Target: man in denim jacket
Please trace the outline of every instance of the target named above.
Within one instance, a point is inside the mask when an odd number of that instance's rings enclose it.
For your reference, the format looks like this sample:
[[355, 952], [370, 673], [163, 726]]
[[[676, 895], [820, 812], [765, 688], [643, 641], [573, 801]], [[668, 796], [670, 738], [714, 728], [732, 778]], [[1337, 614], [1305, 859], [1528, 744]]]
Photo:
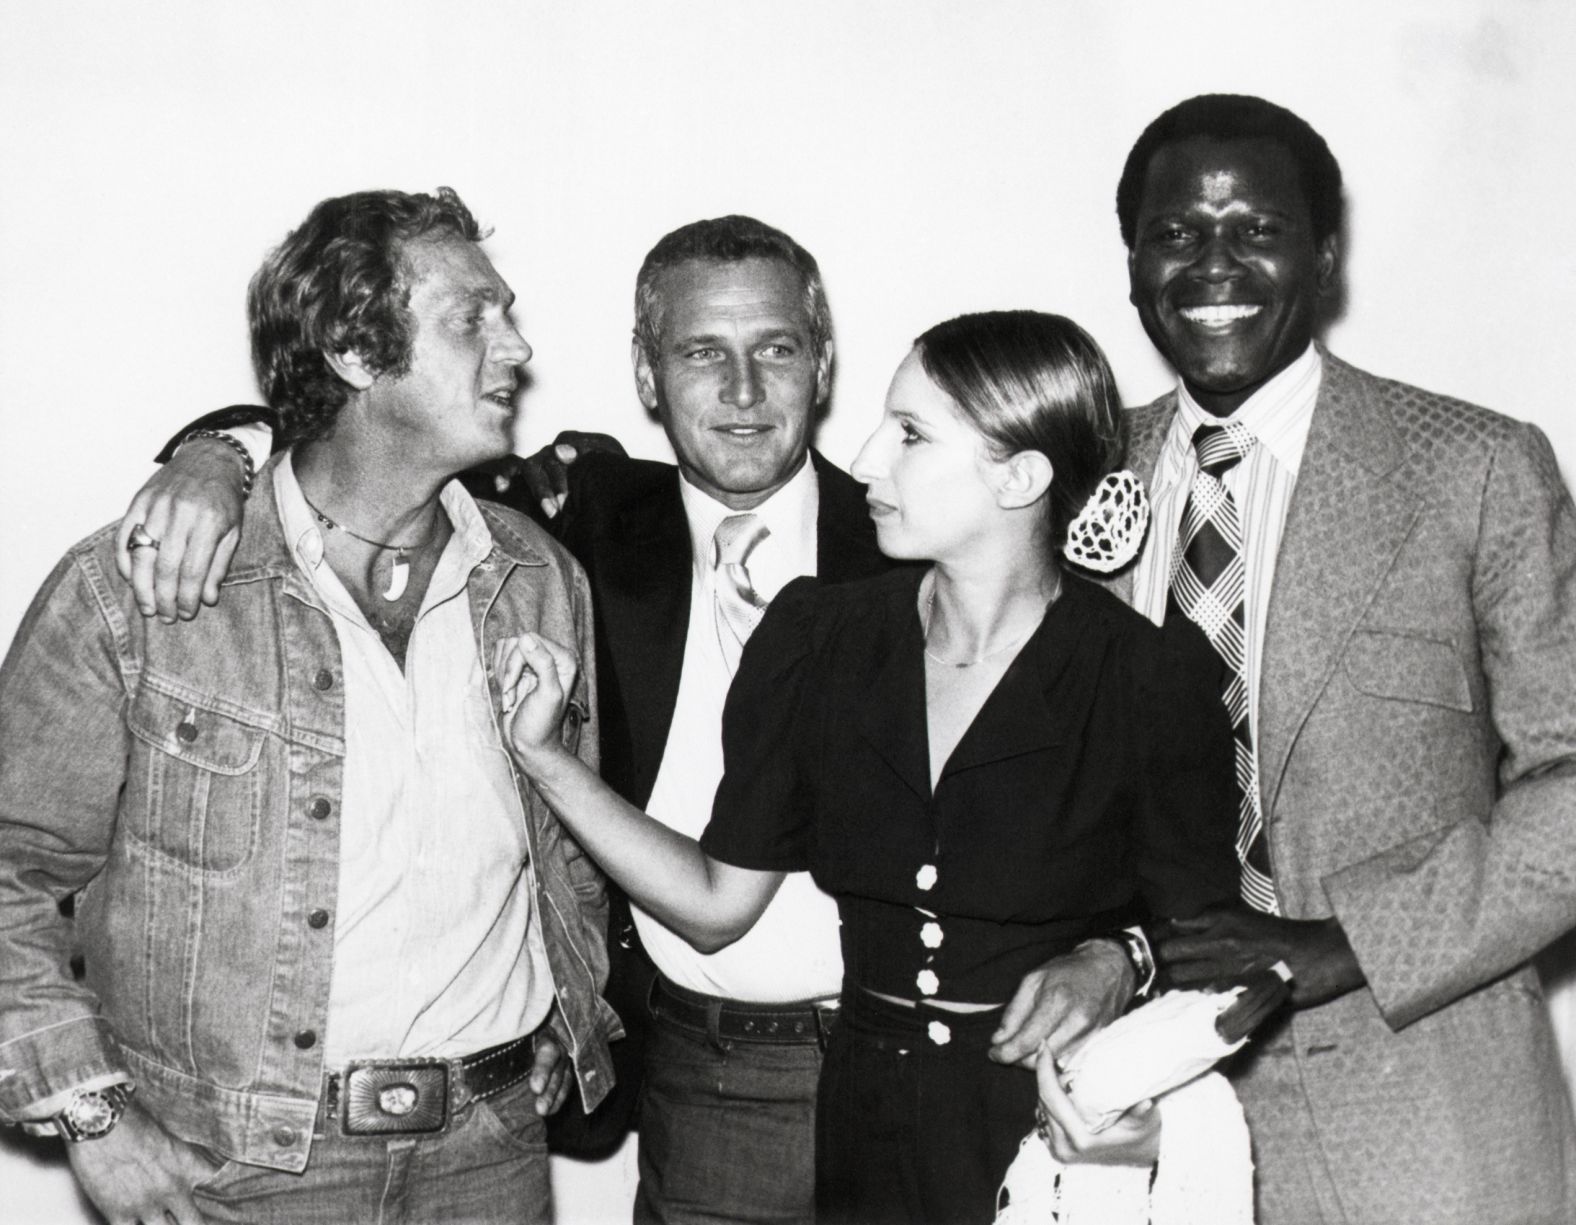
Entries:
[[[0, 1119], [65, 1138], [81, 1186], [110, 1220], [351, 1222], [399, 1207], [409, 1220], [534, 1221], [551, 1217], [541, 1116], [562, 1100], [566, 1053], [588, 1106], [609, 1090], [616, 1019], [599, 996], [606, 970], [603, 882], [503, 752], [491, 660], [498, 638], [533, 630], [580, 648], [583, 680], [563, 733], [593, 765], [597, 746], [589, 591], [582, 570], [555, 542], [518, 514], [471, 500], [451, 477], [509, 450], [519, 372], [531, 352], [509, 317], [513, 296], [480, 249], [477, 223], [452, 191], [431, 196], [375, 191], [324, 201], [262, 266], [248, 296], [255, 366], [292, 446], [260, 472], [218, 609], [195, 621], [146, 620], [114, 573], [116, 539], [108, 528], [73, 548], [42, 587], [0, 671]], [[158, 549], [145, 528], [133, 528], [132, 549]]]

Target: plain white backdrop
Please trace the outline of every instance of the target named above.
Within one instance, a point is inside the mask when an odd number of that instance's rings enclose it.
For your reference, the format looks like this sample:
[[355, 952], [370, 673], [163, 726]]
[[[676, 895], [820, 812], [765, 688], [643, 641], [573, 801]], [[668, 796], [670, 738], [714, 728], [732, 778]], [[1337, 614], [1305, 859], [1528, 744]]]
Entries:
[[[121, 512], [166, 434], [201, 410], [256, 397], [247, 359], [243, 288], [265, 251], [321, 197], [361, 188], [454, 186], [495, 233], [488, 250], [519, 296], [519, 316], [536, 353], [518, 443], [529, 452], [567, 426], [613, 431], [637, 454], [668, 458], [665, 441], [634, 398], [627, 353], [634, 270], [663, 232], [698, 217], [745, 211], [790, 231], [820, 258], [838, 327], [837, 392], [818, 444], [845, 465], [874, 422], [888, 378], [914, 335], [936, 320], [970, 309], [1027, 305], [1073, 315], [1106, 346], [1130, 403], [1152, 398], [1170, 381], [1130, 309], [1111, 197], [1126, 150], [1148, 119], [1178, 99], [1204, 91], [1257, 92], [1298, 110], [1330, 140], [1348, 179], [1347, 310], [1329, 332], [1330, 347], [1361, 366], [1537, 421], [1576, 472], [1576, 425], [1564, 372], [1576, 308], [1576, 184], [1570, 128], [1576, 120], [1576, 7], [1563, 0], [1325, 0], [1320, 5], [1119, 0], [584, 0], [272, 0], [267, 5], [171, 0], [0, 0], [0, 643], [8, 642], [34, 590], [66, 546]], [[88, 1222], [58, 1156], [0, 1133], [0, 1222]], [[604, 1166], [557, 1168], [560, 1222], [627, 1221], [634, 1162], [629, 1148]]]

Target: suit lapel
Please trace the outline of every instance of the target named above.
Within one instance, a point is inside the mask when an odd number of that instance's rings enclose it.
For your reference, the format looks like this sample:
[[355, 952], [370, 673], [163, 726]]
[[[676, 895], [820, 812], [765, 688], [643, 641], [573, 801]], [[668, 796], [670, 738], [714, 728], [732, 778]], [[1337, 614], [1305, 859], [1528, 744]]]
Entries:
[[648, 797], [666, 745], [680, 682], [689, 619], [692, 576], [689, 531], [679, 492], [676, 468], [649, 490], [620, 508], [613, 530], [603, 539], [598, 559], [600, 616], [628, 721], [632, 758], [631, 798], [643, 804]]
[[1405, 450], [1381, 398], [1370, 385], [1368, 377], [1325, 353], [1323, 379], [1276, 564], [1261, 660], [1259, 727], [1259, 776], [1265, 812], [1272, 813], [1290, 750], [1297, 733], [1421, 513], [1423, 500], [1392, 475], [1405, 459]]
[[[609, 531], [599, 542], [597, 600], [608, 651], [616, 661], [615, 675], [623, 699], [632, 750], [630, 798], [642, 805], [649, 797], [667, 743], [681, 678], [691, 610], [692, 548], [676, 468], [664, 466], [663, 476], [620, 507]], [[828, 582], [847, 581], [879, 573], [891, 564], [879, 551], [864, 501], [864, 487], [812, 451], [818, 482], [817, 546], [819, 575]]]

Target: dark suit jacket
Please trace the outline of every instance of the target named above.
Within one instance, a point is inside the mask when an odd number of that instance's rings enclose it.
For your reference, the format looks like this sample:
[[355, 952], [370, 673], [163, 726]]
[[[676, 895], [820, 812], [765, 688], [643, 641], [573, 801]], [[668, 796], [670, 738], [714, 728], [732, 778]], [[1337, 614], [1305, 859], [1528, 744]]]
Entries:
[[[617, 792], [639, 808], [648, 801], [664, 751], [678, 690], [689, 618], [692, 577], [691, 537], [681, 501], [678, 470], [671, 464], [592, 453], [570, 466], [570, 495], [552, 530], [585, 567], [591, 582], [596, 617], [603, 776]], [[824, 582], [840, 582], [879, 574], [892, 564], [879, 552], [861, 486], [814, 451], [810, 457], [818, 477], [817, 573]]]

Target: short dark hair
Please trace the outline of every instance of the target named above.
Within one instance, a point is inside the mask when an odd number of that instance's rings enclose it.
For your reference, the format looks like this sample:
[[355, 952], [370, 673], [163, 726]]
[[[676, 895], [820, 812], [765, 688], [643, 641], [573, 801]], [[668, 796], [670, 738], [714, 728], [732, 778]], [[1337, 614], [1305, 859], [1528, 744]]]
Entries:
[[1122, 409], [1116, 381], [1102, 350], [1082, 328], [1063, 316], [1026, 310], [965, 314], [930, 328], [914, 342], [929, 378], [957, 404], [998, 460], [1031, 449], [1047, 456], [1054, 470], [1049, 500], [1049, 544], [1059, 550], [1070, 525], [1102, 479], [1122, 465], [1125, 449]]
[[832, 334], [831, 317], [818, 264], [812, 255], [786, 233], [746, 215], [732, 215], [692, 222], [667, 234], [648, 252], [636, 278], [634, 336], [650, 360], [658, 359], [665, 304], [657, 284], [661, 272], [691, 261], [733, 263], [755, 258], [777, 260], [790, 266], [799, 274], [803, 288], [803, 305], [810, 322], [811, 340], [817, 357], [824, 355]]
[[281, 443], [295, 443], [328, 435], [351, 390], [327, 362], [326, 354], [356, 351], [374, 373], [398, 376], [408, 371], [414, 326], [408, 310], [410, 289], [402, 244], [441, 231], [478, 243], [484, 235], [468, 208], [452, 188], [439, 187], [435, 195], [384, 190], [360, 192], [324, 200], [269, 254], [251, 281], [247, 295], [254, 369], [264, 397], [279, 414]]
[[1322, 136], [1294, 112], [1259, 97], [1230, 94], [1207, 94], [1190, 98], [1168, 109], [1147, 126], [1129, 153], [1117, 187], [1116, 204], [1122, 239], [1129, 250], [1135, 245], [1137, 217], [1148, 168], [1160, 148], [1196, 138], [1220, 141], [1269, 140], [1285, 148], [1297, 166], [1299, 181], [1308, 204], [1316, 244], [1339, 232], [1342, 221], [1342, 178], [1339, 164]]

